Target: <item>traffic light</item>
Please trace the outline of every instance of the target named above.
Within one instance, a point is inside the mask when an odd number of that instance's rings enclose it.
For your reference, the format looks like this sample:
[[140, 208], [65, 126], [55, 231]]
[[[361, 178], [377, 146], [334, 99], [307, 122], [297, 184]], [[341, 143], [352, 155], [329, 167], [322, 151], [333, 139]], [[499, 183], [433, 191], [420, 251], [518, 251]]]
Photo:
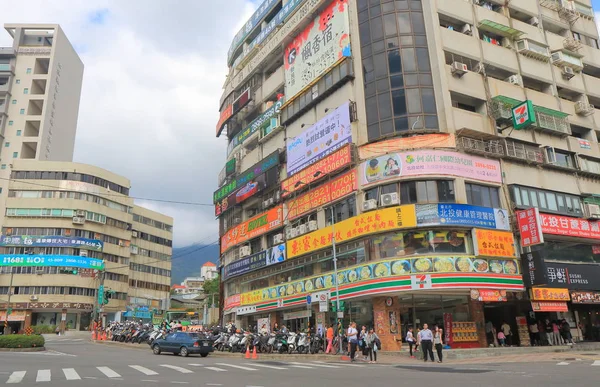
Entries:
[[60, 268], [59, 270], [59, 274], [77, 275], [78, 273], [78, 269], [76, 268], [72, 268], [66, 267], [68, 268]]
[[110, 300], [114, 295], [116, 292], [113, 290], [107, 290], [104, 292], [103, 305], [104, 305], [108, 304]]

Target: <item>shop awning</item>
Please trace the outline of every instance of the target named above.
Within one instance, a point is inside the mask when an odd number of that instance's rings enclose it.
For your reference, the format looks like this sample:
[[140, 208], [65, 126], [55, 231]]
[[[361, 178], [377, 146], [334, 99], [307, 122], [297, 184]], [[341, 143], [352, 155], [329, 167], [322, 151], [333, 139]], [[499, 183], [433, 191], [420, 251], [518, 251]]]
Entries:
[[502, 36], [506, 37], [513, 38], [523, 35], [523, 32], [514, 28], [492, 21], [488, 19], [485, 19], [479, 22], [478, 27], [481, 30], [486, 31]]
[[[569, 116], [569, 114], [563, 112], [548, 108], [537, 105], [534, 105], [534, 111], [555, 117], [561, 118], [565, 118]], [[500, 102], [509, 105], [513, 107], [522, 102], [524, 102], [510, 97], [499, 95], [491, 98], [492, 100]]]

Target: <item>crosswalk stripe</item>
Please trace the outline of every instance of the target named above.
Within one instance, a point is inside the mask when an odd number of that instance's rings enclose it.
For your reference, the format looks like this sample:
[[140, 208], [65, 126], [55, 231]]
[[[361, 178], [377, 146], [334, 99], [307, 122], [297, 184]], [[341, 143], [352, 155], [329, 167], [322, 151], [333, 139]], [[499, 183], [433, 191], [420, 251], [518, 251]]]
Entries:
[[81, 378], [77, 372], [72, 368], [66, 368], [62, 370], [65, 376], [66, 380], [80, 380]]
[[11, 374], [7, 382], [7, 384], [9, 384], [20, 383], [23, 379], [26, 373], [26, 371], [16, 371]]
[[594, 366], [600, 366], [600, 360], [595, 360], [593, 364], [590, 365]]
[[134, 369], [146, 375], [158, 375], [158, 373], [145, 367], [137, 365], [129, 365], [129, 367]]
[[315, 362], [311, 362], [311, 365], [314, 365], [319, 367], [330, 368], [339, 368], [338, 366], [334, 365], [320, 364]]
[[313, 367], [301, 365], [290, 364], [289, 366], [291, 367], [305, 369], [313, 369]]
[[190, 370], [182, 367], [171, 365], [166, 364], [162, 364], [161, 367], [164, 367], [172, 369], [182, 373], [192, 373], [194, 372]]
[[364, 368], [365, 366], [363, 365], [347, 363], [337, 363], [335, 364], [340, 366], [347, 367], [351, 367]]
[[36, 380], [36, 382], [49, 382], [51, 379], [51, 371], [46, 369], [47, 370], [38, 370]]
[[118, 378], [122, 376], [111, 369], [111, 368], [102, 366], [104, 367], [96, 367], [98, 370], [106, 376], [110, 378]]
[[205, 369], [207, 369], [219, 372], [226, 372], [226, 370], [221, 368], [215, 367], [205, 367]]
[[224, 363], [214, 363], [217, 365], [236, 368], [249, 371], [255, 371], [258, 369], [254, 368], [247, 367], [236, 365]]
[[568, 365], [571, 363], [565, 362], [560, 362], [556, 364], [559, 366], [563, 366]]
[[287, 370], [287, 368], [275, 366], [268, 365], [255, 363], [244, 363], [250, 365], [257, 367], [272, 369], [279, 370]]

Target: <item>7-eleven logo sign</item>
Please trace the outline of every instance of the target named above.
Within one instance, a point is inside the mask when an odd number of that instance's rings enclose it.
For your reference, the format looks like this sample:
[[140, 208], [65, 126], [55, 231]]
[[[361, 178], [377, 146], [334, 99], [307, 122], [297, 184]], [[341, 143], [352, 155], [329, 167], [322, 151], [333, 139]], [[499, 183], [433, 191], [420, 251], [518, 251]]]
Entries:
[[412, 275], [411, 278], [411, 289], [415, 290], [424, 289], [431, 289], [432, 287], [431, 275], [421, 274], [419, 275]]
[[512, 108], [512, 115], [513, 127], [518, 130], [526, 127], [536, 122], [536, 118], [532, 102], [529, 99], [523, 102]]

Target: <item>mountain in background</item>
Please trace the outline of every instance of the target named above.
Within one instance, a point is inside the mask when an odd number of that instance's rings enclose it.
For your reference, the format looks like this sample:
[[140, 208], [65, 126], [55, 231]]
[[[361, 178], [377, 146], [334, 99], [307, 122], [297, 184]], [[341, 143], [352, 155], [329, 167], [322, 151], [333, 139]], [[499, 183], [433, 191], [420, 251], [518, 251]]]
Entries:
[[172, 269], [171, 284], [179, 284], [187, 277], [200, 276], [200, 269], [203, 264], [207, 262], [217, 263], [219, 256], [219, 244], [214, 245], [195, 245], [179, 248], [173, 248], [172, 257]]

